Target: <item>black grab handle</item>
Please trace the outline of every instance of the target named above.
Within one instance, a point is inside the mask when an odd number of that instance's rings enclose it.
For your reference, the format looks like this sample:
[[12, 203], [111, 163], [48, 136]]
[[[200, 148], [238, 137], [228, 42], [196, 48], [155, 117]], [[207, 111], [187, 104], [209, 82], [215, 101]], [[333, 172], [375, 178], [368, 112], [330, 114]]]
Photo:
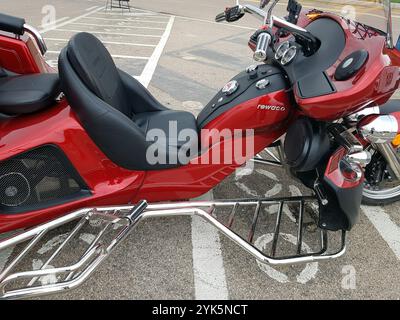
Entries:
[[2, 14], [0, 12], [0, 30], [13, 33], [19, 35], [23, 35], [25, 30], [24, 31], [25, 19], [11, 16], [10, 15]]

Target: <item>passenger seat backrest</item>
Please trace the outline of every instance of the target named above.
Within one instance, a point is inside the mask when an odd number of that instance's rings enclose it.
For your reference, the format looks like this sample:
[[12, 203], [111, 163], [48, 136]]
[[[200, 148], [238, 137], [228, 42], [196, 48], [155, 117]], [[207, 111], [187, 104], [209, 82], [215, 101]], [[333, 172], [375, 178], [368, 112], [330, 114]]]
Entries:
[[88, 33], [83, 32], [75, 35], [69, 42], [67, 53], [69, 59], [75, 71], [83, 82], [95, 95], [108, 104], [129, 117], [133, 117], [131, 109], [127, 104], [126, 93], [118, 71], [110, 54], [101, 42], [94, 36]]

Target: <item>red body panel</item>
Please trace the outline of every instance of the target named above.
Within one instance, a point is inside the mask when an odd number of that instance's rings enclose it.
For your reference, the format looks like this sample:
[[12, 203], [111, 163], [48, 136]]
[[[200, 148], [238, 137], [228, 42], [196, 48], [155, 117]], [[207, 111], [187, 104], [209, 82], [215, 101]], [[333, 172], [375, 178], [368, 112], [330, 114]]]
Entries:
[[115, 165], [101, 152], [89, 137], [79, 123], [67, 103], [63, 102], [43, 112], [28, 116], [19, 117], [15, 119], [0, 122], [0, 159], [4, 160], [23, 152], [44, 144], [53, 144], [60, 147], [80, 174], [92, 192], [92, 196], [87, 198], [81, 198], [77, 201], [32, 212], [13, 215], [0, 215], [0, 232], [35, 224], [48, 220], [66, 212], [82, 207], [98, 205], [129, 203], [134, 197], [142, 183], [145, 173], [125, 170]]
[[28, 47], [27, 42], [18, 39], [14, 39], [0, 34], [0, 66], [11, 71], [15, 73], [22, 74], [39, 73], [40, 70], [31, 52]]
[[333, 154], [329, 160], [325, 173], [325, 178], [331, 181], [335, 185], [340, 188], [345, 189], [354, 188], [362, 184], [364, 180], [364, 175], [361, 179], [353, 181], [345, 178], [340, 169], [339, 162], [346, 156], [347, 152], [345, 148], [341, 147]]
[[[400, 75], [399, 71], [400, 63], [400, 52], [396, 49], [388, 49], [385, 45], [385, 37], [376, 32], [369, 31], [370, 34], [362, 40], [353, 25], [349, 25], [344, 19], [334, 14], [328, 13], [319, 13], [312, 10], [303, 9], [299, 17], [298, 26], [305, 27], [316, 19], [323, 18], [329, 18], [334, 20], [340, 24], [345, 33], [346, 43], [345, 48], [339, 58], [326, 72], [332, 83], [336, 89], [336, 93], [305, 99], [300, 96], [297, 91], [297, 86], [294, 87], [294, 94], [296, 103], [300, 106], [302, 113], [307, 116], [318, 120], [327, 121], [333, 121], [360, 110], [367, 106], [368, 103], [373, 101], [379, 104], [383, 104], [388, 101], [400, 85]], [[334, 77], [336, 69], [345, 58], [352, 53], [361, 49], [368, 51], [369, 57], [364, 67], [353, 77], [346, 81], [336, 81]], [[255, 48], [255, 43], [249, 42], [250, 47], [254, 52]], [[287, 40], [287, 37], [279, 39], [279, 43]], [[307, 15], [313, 11], [312, 19]]]
[[[342, 27], [345, 33], [346, 41], [346, 45], [344, 50], [337, 61], [326, 72], [338, 92], [331, 94], [303, 100], [295, 89], [295, 95], [296, 101], [307, 116], [320, 120], [330, 121], [335, 120], [362, 109], [365, 104], [373, 100], [379, 103], [384, 103], [388, 100], [398, 87], [400, 79], [399, 74], [399, 63], [395, 50], [388, 50], [385, 46], [385, 37], [376, 33], [361, 39], [352, 26], [339, 17], [331, 14], [322, 14], [317, 18], [328, 17], [338, 22]], [[362, 49], [367, 50], [370, 55], [364, 67], [353, 77], [345, 81], [336, 81], [334, 77], [336, 69], [343, 60], [353, 52]]]

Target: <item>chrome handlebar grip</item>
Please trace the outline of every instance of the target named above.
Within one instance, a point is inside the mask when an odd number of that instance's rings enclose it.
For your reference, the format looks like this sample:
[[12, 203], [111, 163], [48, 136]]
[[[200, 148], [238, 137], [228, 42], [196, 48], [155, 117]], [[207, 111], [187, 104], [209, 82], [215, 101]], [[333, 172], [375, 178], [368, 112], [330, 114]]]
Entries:
[[253, 57], [254, 60], [258, 62], [262, 62], [266, 60], [267, 58], [267, 51], [272, 39], [270, 34], [266, 32], [262, 32], [258, 37], [257, 40], [257, 44]]

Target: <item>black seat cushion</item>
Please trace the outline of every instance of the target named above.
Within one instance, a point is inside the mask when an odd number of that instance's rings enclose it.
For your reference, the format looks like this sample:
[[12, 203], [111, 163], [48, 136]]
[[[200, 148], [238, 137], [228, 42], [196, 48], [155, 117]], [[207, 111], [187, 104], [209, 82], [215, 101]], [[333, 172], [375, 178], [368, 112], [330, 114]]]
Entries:
[[[173, 146], [182, 147], [187, 141], [185, 136], [183, 130], [190, 129], [197, 133], [196, 120], [194, 116], [191, 113], [182, 111], [164, 110], [166, 111], [152, 112], [146, 112], [135, 115], [134, 121], [143, 131], [146, 135], [150, 130], [159, 129], [166, 134], [166, 141], [162, 141], [158, 140], [158, 143], [162, 142]], [[194, 147], [198, 144], [196, 140], [190, 140], [191, 144], [185, 147]], [[182, 132], [182, 137], [180, 140], [178, 134]], [[158, 137], [159, 140], [162, 137]]]
[[[146, 157], [149, 147], [155, 145], [159, 147], [160, 159], [176, 159], [184, 144], [186, 152], [187, 143], [176, 140], [176, 134], [170, 133], [168, 129], [170, 121], [175, 121], [177, 128], [177, 134], [186, 129], [197, 132], [197, 125], [194, 116], [190, 113], [182, 111], [172, 111], [161, 105], [138, 81], [115, 66], [111, 56], [100, 40], [88, 33], [79, 33], [72, 38], [67, 47], [62, 50], [59, 59], [59, 72], [63, 91], [68, 101], [91, 138], [107, 157], [119, 166], [131, 170], [157, 170], [173, 168], [183, 164], [178, 162], [158, 163], [150, 163]], [[152, 128], [164, 130], [166, 139], [151, 140], [146, 136]], [[196, 138], [191, 145], [198, 145]], [[168, 148], [172, 146], [177, 148]]]
[[33, 113], [48, 107], [54, 104], [55, 100], [60, 93], [59, 79], [57, 74], [33, 74], [31, 75], [24, 75], [0, 77], [0, 113], [11, 115], [17, 115]]

